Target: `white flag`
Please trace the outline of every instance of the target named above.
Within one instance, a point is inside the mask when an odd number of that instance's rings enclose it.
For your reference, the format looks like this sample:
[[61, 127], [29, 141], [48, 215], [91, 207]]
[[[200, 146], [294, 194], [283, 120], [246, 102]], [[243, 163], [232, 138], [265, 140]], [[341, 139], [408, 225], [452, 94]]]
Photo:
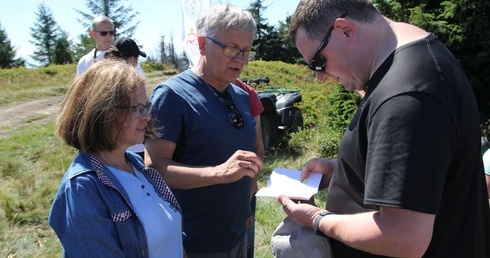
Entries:
[[196, 23], [196, 19], [200, 17], [203, 12], [209, 8], [211, 4], [211, 0], [182, 0], [183, 24], [183, 45], [184, 51], [189, 60], [190, 66], [196, 65], [200, 57], [198, 42], [197, 38]]

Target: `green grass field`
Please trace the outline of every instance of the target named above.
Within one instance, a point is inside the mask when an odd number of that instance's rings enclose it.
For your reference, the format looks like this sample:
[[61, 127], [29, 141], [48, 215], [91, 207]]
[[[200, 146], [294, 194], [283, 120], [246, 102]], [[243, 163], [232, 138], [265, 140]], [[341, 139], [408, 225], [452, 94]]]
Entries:
[[[61, 257], [61, 245], [47, 222], [48, 213], [56, 190], [63, 175], [76, 153], [74, 149], [67, 147], [54, 134], [55, 125], [53, 119], [41, 122], [42, 115], [31, 115], [21, 121], [20, 125], [13, 128], [4, 120], [0, 126], [0, 257]], [[265, 186], [268, 176], [274, 167], [299, 168], [311, 157], [334, 155], [340, 136], [339, 132], [325, 129], [331, 120], [326, 118], [331, 110], [328, 96], [336, 94], [334, 84], [318, 84], [313, 73], [303, 66], [285, 64], [280, 62], [272, 62], [254, 61], [249, 64], [242, 75], [247, 78], [270, 76], [271, 85], [280, 85], [290, 88], [299, 88], [303, 94], [303, 101], [300, 105], [304, 115], [305, 129], [299, 133], [289, 136], [278, 148], [273, 150], [266, 155], [264, 167], [260, 177], [259, 187]], [[15, 111], [14, 107], [22, 103], [63, 95], [73, 77], [75, 65], [41, 68], [33, 70], [22, 69], [0, 70], [0, 109]], [[285, 215], [277, 201], [267, 198], [258, 198], [256, 216], [255, 257], [272, 257], [270, 250], [270, 238], [273, 231]], [[142, 64], [150, 81], [163, 75], [165, 71], [148, 71], [146, 66]], [[325, 194], [321, 192], [316, 199], [319, 206], [324, 204]], [[269, 70], [268, 74], [262, 73]]]

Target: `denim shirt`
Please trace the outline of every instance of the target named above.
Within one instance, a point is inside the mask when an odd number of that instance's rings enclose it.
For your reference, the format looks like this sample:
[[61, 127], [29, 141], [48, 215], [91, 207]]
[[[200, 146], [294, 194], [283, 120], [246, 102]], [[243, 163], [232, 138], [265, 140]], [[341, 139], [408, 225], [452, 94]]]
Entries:
[[[59, 238], [63, 246], [64, 257], [148, 257], [148, 244], [143, 226], [133, 209], [128, 195], [120, 183], [108, 169], [94, 156], [80, 152], [66, 172], [54, 200], [49, 216], [49, 223]], [[130, 152], [126, 152], [126, 157], [153, 185], [157, 193], [164, 200], [170, 203], [171, 207], [182, 213], [179, 204], [159, 173], [154, 169], [145, 167], [140, 157]]]

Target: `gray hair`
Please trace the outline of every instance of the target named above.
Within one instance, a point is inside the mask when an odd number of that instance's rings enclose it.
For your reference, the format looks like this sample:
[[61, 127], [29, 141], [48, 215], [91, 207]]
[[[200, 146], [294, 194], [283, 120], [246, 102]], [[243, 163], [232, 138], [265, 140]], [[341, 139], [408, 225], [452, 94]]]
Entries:
[[321, 40], [324, 36], [329, 27], [333, 25], [334, 21], [342, 15], [346, 13], [348, 14], [347, 18], [355, 20], [360, 22], [369, 23], [373, 21], [377, 15], [381, 15], [373, 4], [371, 0], [301, 0], [291, 19], [290, 28], [290, 36], [294, 43], [298, 29], [303, 28], [310, 39], [316, 39]]
[[105, 16], [97, 16], [92, 20], [91, 27], [92, 30], [97, 30], [97, 25], [101, 23], [110, 23], [114, 28], [114, 24], [113, 22], [109, 17]]
[[197, 19], [196, 24], [197, 34], [201, 36], [206, 36], [213, 37], [217, 32], [230, 29], [237, 30], [243, 32], [251, 32], [255, 39], [257, 28], [256, 23], [251, 13], [247, 11], [232, 5], [228, 3], [224, 4], [216, 5], [208, 9], [201, 17]]

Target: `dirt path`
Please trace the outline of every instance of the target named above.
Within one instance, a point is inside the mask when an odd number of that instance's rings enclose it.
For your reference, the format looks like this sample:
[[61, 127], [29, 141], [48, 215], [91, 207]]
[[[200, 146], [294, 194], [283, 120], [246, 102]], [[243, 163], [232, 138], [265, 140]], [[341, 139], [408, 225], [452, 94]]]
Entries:
[[7, 137], [18, 128], [23, 125], [31, 123], [42, 123], [54, 120], [59, 110], [59, 104], [63, 98], [61, 97], [54, 97], [43, 99], [32, 100], [28, 102], [20, 103], [15, 103], [0, 109], [0, 138], [5, 138]]
[[[54, 97], [31, 100], [27, 102], [14, 103], [1, 108], [0, 109], [0, 138], [6, 138], [10, 136], [13, 131], [24, 125], [38, 123], [44, 123], [55, 120], [59, 110], [59, 105], [63, 98], [61, 95], [57, 97]], [[170, 76], [161, 76], [148, 79], [147, 89], [152, 89], [162, 81], [168, 78]]]

